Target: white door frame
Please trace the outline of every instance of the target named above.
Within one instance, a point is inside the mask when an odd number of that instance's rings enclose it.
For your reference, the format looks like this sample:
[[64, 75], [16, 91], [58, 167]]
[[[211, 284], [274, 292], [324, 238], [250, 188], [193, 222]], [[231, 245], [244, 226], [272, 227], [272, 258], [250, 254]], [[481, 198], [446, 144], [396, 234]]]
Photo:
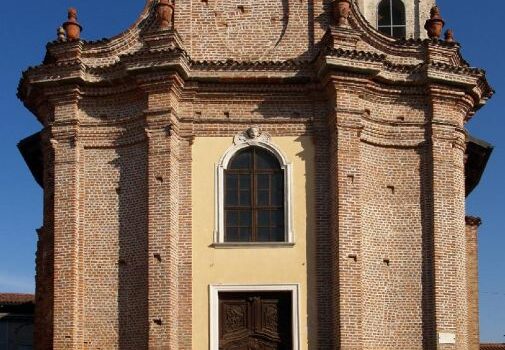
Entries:
[[210, 327], [210, 350], [219, 350], [219, 292], [279, 292], [286, 291], [291, 292], [292, 302], [292, 336], [293, 350], [299, 350], [300, 338], [300, 326], [299, 322], [300, 314], [300, 292], [299, 294], [300, 284], [261, 284], [259, 285], [210, 285], [209, 291], [210, 303], [210, 317], [209, 321]]

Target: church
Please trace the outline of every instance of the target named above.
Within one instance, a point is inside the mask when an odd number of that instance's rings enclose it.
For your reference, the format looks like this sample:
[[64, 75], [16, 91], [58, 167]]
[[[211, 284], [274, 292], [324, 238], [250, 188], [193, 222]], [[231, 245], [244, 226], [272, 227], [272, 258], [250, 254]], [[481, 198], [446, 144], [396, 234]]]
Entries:
[[48, 43], [44, 62], [23, 72], [18, 91], [19, 98], [40, 123], [42, 131], [20, 142], [19, 148], [36, 180], [44, 189], [44, 220], [38, 232], [35, 349], [68, 350], [478, 350], [479, 344], [477, 259], [477, 233], [480, 220], [465, 213], [465, 197], [477, 186], [493, 147], [469, 135], [464, 126], [494, 93], [481, 69], [472, 67], [462, 56], [456, 34], [444, 28], [443, 12], [430, 0], [147, 0], [145, 8], [131, 28], [112, 38], [89, 42], [80, 37], [82, 28], [75, 9], [70, 9], [55, 41]]

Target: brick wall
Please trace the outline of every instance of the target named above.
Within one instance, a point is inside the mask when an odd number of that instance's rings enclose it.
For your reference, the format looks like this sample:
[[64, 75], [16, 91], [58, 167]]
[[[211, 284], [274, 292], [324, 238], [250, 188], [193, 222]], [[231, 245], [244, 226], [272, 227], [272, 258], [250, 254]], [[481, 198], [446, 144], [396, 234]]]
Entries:
[[467, 253], [468, 299], [468, 318], [469, 349], [474, 350], [478, 350], [480, 347], [479, 312], [478, 260], [478, 228], [482, 221], [478, 218], [470, 217], [466, 217]]
[[[192, 349], [192, 320], [198, 316], [192, 309], [193, 246], [193, 224], [191, 176], [192, 144], [194, 137], [232, 137], [254, 125], [274, 136], [312, 136], [316, 146], [315, 193], [316, 228], [306, 236], [317, 253], [309, 265], [314, 266], [318, 316], [309, 349], [424, 349], [457, 350], [474, 349], [478, 333], [475, 304], [475, 241], [465, 224], [464, 171], [465, 123], [492, 93], [482, 71], [469, 68], [461, 57], [459, 45], [440, 41], [395, 41], [376, 34], [355, 7], [351, 7], [350, 27], [330, 27], [330, 1], [282, 2], [262, 0], [253, 6], [236, 1], [177, 1], [176, 30], [158, 31], [154, 3], [150, 1], [138, 23], [129, 31], [111, 40], [95, 43], [78, 42], [50, 43], [46, 63], [25, 72], [18, 95], [43, 124], [45, 206], [37, 256], [37, 349]], [[439, 344], [439, 334], [453, 335], [457, 341]]]

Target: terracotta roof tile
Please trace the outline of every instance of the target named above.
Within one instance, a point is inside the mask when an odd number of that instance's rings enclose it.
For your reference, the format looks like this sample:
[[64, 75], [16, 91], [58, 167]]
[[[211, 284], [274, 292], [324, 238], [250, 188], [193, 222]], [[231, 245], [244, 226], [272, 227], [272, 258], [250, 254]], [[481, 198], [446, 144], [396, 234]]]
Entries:
[[480, 346], [480, 350], [505, 350], [505, 344], [481, 344]]
[[0, 293], [0, 304], [19, 305], [19, 304], [34, 303], [35, 297], [34, 299], [34, 295], [30, 294], [8, 293]]

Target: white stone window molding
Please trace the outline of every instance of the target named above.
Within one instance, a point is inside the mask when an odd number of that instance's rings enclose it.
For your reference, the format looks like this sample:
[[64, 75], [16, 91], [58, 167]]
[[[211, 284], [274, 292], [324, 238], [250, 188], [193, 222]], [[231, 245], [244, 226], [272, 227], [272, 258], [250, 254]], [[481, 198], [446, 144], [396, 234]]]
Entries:
[[[294, 245], [293, 222], [293, 207], [292, 164], [278, 147], [272, 143], [270, 135], [256, 127], [252, 127], [234, 137], [233, 143], [223, 155], [216, 166], [215, 183], [215, 217], [214, 246], [255, 246], [262, 245], [279, 246]], [[278, 160], [284, 175], [284, 234], [285, 238], [284, 242], [225, 242], [224, 203], [224, 186], [225, 172], [228, 168], [230, 161], [237, 152], [243, 149], [252, 146], [262, 148], [273, 154]]]
[[209, 350], [219, 350], [219, 292], [291, 292], [292, 302], [292, 333], [293, 337], [292, 342], [293, 345], [292, 350], [300, 350], [301, 337], [300, 330], [300, 285], [295, 283], [291, 284], [270, 284], [248, 285], [210, 285], [209, 288], [210, 310], [209, 320], [210, 328], [210, 335]]

